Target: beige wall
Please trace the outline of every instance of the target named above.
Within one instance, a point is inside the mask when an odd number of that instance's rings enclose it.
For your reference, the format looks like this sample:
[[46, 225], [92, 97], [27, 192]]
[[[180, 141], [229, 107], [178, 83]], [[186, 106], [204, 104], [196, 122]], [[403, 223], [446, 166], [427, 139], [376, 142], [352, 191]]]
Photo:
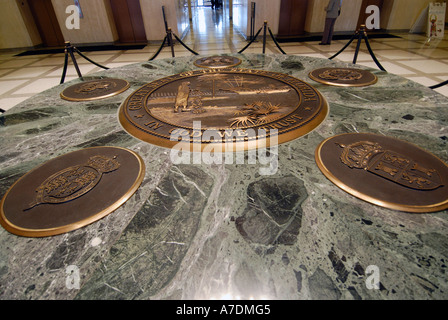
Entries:
[[[70, 41], [75, 44], [96, 43], [111, 43], [117, 41], [118, 37], [112, 15], [109, 0], [79, 0], [85, 17], [80, 20], [80, 29], [66, 29], [65, 22], [68, 16], [65, 11], [67, 6], [73, 4], [73, 0], [52, 0], [53, 5], [65, 40]], [[0, 0], [0, 49], [24, 48], [36, 46], [42, 43], [26, 1], [18, 0]], [[165, 6], [168, 24], [177, 35], [181, 37], [188, 27], [188, 10], [186, 6], [189, 0], [139, 0], [141, 5], [145, 28], [148, 41], [161, 41], [166, 36], [161, 7]], [[270, 27], [275, 35], [278, 31], [279, 16], [281, 0], [233, 0], [233, 20], [236, 27], [247, 36], [250, 32], [250, 2], [255, 1], [257, 6], [255, 32], [262, 27], [264, 20], [268, 21]], [[381, 15], [381, 28], [389, 30], [409, 30], [422, 12], [432, 0], [385, 0]], [[356, 31], [362, 0], [343, 0], [342, 12], [335, 25], [335, 31]], [[305, 31], [311, 33], [321, 33], [324, 27], [325, 17], [324, 7], [328, 4], [328, 0], [309, 0]], [[440, 0], [436, 2], [444, 2]]]
[[26, 2], [24, 2], [22, 6], [22, 1], [10, 0], [0, 0], [0, 49], [23, 48], [37, 46], [42, 42], [37, 30]]
[[[177, 20], [177, 13], [179, 5], [179, 0], [140, 0], [140, 1], [147, 39], [149, 41], [158, 41], [163, 40], [166, 34], [164, 21], [163, 19], [162, 6], [166, 7], [165, 8], [165, 13], [168, 25], [169, 28], [180, 37], [182, 36], [179, 31]], [[187, 13], [187, 20], [188, 18], [188, 11]]]
[[428, 6], [430, 2], [439, 2], [441, 1], [421, 0], [394, 0], [393, 4], [389, 4], [390, 10], [390, 15], [387, 21], [383, 22], [381, 26], [388, 30], [406, 30], [410, 29], [417, 19], [423, 10]]
[[255, 14], [255, 21], [254, 30], [255, 34], [264, 24], [264, 21], [267, 21], [269, 27], [274, 34], [278, 34], [278, 30], [281, 0], [233, 0], [232, 4], [233, 12], [232, 11], [234, 25], [247, 37], [250, 35], [251, 10], [251, 2], [255, 2], [256, 7]]
[[[250, 5], [250, 2], [256, 2], [255, 30], [256, 33], [264, 24], [265, 19], [266, 20], [273, 34], [277, 34], [278, 30], [280, 11], [281, 0], [271, 0], [267, 1], [261, 0], [248, 0]], [[248, 14], [248, 21], [250, 21], [250, 11]]]
[[[73, 4], [73, 0], [52, 0], [58, 19], [60, 25], [65, 39], [69, 40], [73, 43], [108, 43], [118, 40], [118, 36], [113, 18], [109, 0], [80, 0], [80, 4], [85, 17], [81, 21], [81, 26], [79, 30], [70, 30], [65, 27], [65, 21], [68, 16], [65, 12], [66, 6]], [[145, 30], [146, 36], [148, 41], [162, 41], [166, 34], [163, 18], [162, 6], [165, 6], [165, 14], [168, 22], [168, 26], [180, 37], [188, 25], [188, 13], [187, 0], [140, 0], [140, 3]]]
[[[444, 1], [426, 0], [386, 0], [381, 11], [381, 28], [388, 30], [409, 30], [413, 25], [422, 12], [430, 2], [442, 2]], [[343, 4], [341, 12], [341, 16], [337, 19], [335, 26], [335, 31], [352, 31], [356, 30], [362, 2], [361, 0], [343, 0]], [[318, 33], [323, 32], [325, 20], [325, 13], [324, 9], [329, 0], [310, 0], [307, 16], [305, 31], [312, 33]]]
[[[73, 0], [51, 0], [64, 38], [74, 44], [85, 44], [92, 43], [96, 44], [107, 43], [112, 43], [118, 40], [118, 37], [109, 0], [80, 0], [80, 5], [84, 16], [80, 21], [80, 29], [67, 29], [66, 21], [70, 14], [66, 13], [67, 6], [74, 4]], [[26, 1], [18, 0], [0, 0], [0, 49], [25, 48], [43, 44]], [[165, 11], [169, 27], [181, 38], [189, 26], [187, 0], [140, 0], [146, 35], [148, 41], [161, 41], [166, 35], [161, 6], [165, 6]]]
[[[361, 0], [343, 0], [342, 8], [340, 17], [336, 21], [335, 27], [335, 31], [352, 31], [356, 30], [361, 6], [362, 2]], [[319, 33], [323, 32], [325, 23], [325, 19], [326, 13], [324, 9], [328, 5], [328, 0], [310, 0], [309, 2], [306, 22], [305, 25], [305, 31], [311, 33]]]
[[113, 20], [112, 14], [108, 0], [79, 0], [80, 6], [83, 13], [83, 17], [80, 21], [80, 29], [68, 29], [66, 26], [66, 19], [70, 16], [66, 12], [67, 6], [74, 4], [73, 0], [52, 0], [52, 3], [65, 41], [69, 41], [73, 44], [98, 43], [112, 43], [118, 39], [118, 37]]
[[357, 25], [361, 7], [362, 1], [358, 0], [343, 0], [343, 6], [342, 4], [341, 14], [337, 20], [335, 26], [335, 31], [352, 31], [357, 29], [358, 27]]

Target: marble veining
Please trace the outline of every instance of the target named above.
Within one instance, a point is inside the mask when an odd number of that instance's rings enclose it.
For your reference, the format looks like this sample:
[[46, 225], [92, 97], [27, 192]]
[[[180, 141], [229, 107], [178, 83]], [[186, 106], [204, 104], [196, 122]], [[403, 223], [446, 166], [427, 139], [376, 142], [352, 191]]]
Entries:
[[[41, 93], [9, 110], [3, 115], [0, 127], [1, 142], [0, 195], [4, 194], [18, 178], [37, 165], [62, 154], [91, 146], [108, 145], [129, 148], [141, 155], [148, 170], [140, 189], [121, 207], [100, 221], [63, 235], [44, 238], [17, 237], [0, 228], [0, 299], [208, 299], [226, 297], [249, 299], [447, 299], [448, 227], [447, 211], [428, 214], [411, 214], [377, 207], [349, 195], [326, 179], [315, 164], [314, 151], [321, 141], [336, 134], [350, 132], [372, 132], [399, 138], [417, 144], [448, 163], [448, 99], [434, 91], [395, 75], [373, 70], [379, 79], [377, 85], [361, 88], [338, 88], [316, 83], [308, 78], [309, 71], [324, 66], [353, 66], [350, 64], [309, 57], [278, 55], [245, 54], [238, 55], [243, 61], [239, 68], [262, 69], [286, 73], [314, 85], [330, 103], [329, 116], [317, 129], [305, 136], [278, 147], [278, 170], [271, 176], [260, 175], [260, 164], [207, 164], [173, 165], [169, 150], [141, 142], [126, 133], [117, 121], [118, 108], [128, 95], [143, 85], [159, 78], [197, 68], [193, 64], [197, 56], [138, 63], [97, 73], [86, 78], [121, 78], [130, 82], [131, 88], [119, 95], [102, 100], [86, 102], [71, 102], [60, 99], [59, 92], [80, 80], [74, 80]], [[372, 265], [379, 269], [379, 289], [371, 288], [367, 283]], [[71, 265], [79, 271], [79, 287], [66, 283], [71, 276], [67, 271]]]

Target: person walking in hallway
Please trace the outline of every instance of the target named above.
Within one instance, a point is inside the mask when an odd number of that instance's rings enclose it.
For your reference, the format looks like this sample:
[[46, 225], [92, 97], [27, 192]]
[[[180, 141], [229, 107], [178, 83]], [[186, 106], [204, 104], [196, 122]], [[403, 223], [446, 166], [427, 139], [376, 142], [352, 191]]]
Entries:
[[342, 5], [342, 0], [330, 0], [326, 8], [325, 9], [326, 13], [326, 17], [324, 33], [320, 45], [327, 45], [331, 44], [332, 36], [333, 38], [334, 27], [336, 20], [340, 14], [340, 12]]

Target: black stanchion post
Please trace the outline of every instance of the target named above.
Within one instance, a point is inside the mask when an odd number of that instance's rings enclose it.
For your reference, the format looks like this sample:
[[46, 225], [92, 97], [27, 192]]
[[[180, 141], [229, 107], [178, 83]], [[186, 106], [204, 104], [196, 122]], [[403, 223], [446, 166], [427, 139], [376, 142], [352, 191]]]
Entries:
[[71, 45], [69, 41], [68, 43], [68, 51], [72, 60], [73, 63], [76, 71], [78, 75], [78, 77], [82, 79], [83, 77], [80, 70], [75, 57], [74, 55], [74, 51], [72, 46]]
[[361, 43], [363, 38], [363, 26], [361, 26], [359, 31], [358, 32], [358, 39], [356, 49], [354, 54], [353, 63], [354, 64], [356, 64], [360, 48]]
[[[168, 34], [168, 24], [166, 18], [165, 10], [165, 6], [162, 6], [162, 12], [165, 28], [166, 33]], [[167, 45], [170, 46], [172, 45], [172, 39], [168, 38], [168, 42]]]
[[250, 35], [249, 40], [253, 40], [257, 37], [255, 36], [254, 38], [255, 24], [255, 18], [256, 4], [255, 2], [251, 2], [251, 13], [250, 30]]
[[266, 51], [267, 35], [267, 31], [269, 31], [269, 34], [279, 50], [280, 50], [282, 54], [286, 54], [282, 48], [280, 46], [276, 40], [271, 30], [268, 25], [268, 23], [265, 19], [263, 27], [261, 27], [251, 41], [241, 50], [237, 53], [243, 53], [257, 38], [261, 31], [262, 30], [264, 30], [263, 35], [263, 47], [262, 52], [264, 55]]
[[64, 56], [64, 65], [62, 75], [61, 77], [60, 84], [64, 83], [66, 75], [68, 64], [68, 45], [66, 41], [65, 45]]
[[353, 64], [356, 64], [362, 40], [363, 39], [365, 40], [367, 48], [372, 58], [376, 64], [382, 71], [386, 71], [385, 69], [380, 63], [373, 52], [370, 45], [367, 34], [365, 25], [361, 25], [360, 27], [354, 34], [347, 44], [339, 51], [331, 57], [328, 59], [332, 60], [333, 59], [341, 53], [353, 42], [356, 37], [358, 37], [357, 47], [356, 48], [353, 61]]
[[264, 25], [263, 29], [264, 27], [263, 40], [263, 54], [265, 54], [266, 48], [266, 44], [267, 28], [267, 22], [265, 19], [264, 24]]
[[173, 58], [175, 57], [174, 46], [172, 35], [172, 33], [171, 28], [168, 28], [167, 34], [168, 40], [169, 45], [170, 43], [172, 56]]
[[83, 77], [79, 68], [78, 64], [74, 55], [75, 52], [79, 54], [80, 56], [88, 61], [93, 64], [106, 70], [110, 68], [108, 68], [97, 63], [90, 59], [81, 52], [75, 47], [71, 45], [70, 41], [66, 41], [65, 43], [65, 47], [64, 54], [65, 52], [64, 61], [64, 65], [62, 74], [60, 84], [64, 83], [66, 75], [68, 64], [68, 56], [70, 55], [71, 59], [73, 63], [79, 78], [83, 79]]
[[64, 83], [66, 75], [68, 64], [68, 56], [70, 55], [71, 58], [74, 65], [79, 78], [83, 79], [82, 78], [82, 75], [78, 65], [75, 58], [73, 51], [74, 51], [69, 41], [66, 41], [65, 44], [65, 51], [64, 63], [63, 72], [61, 78], [60, 84]]

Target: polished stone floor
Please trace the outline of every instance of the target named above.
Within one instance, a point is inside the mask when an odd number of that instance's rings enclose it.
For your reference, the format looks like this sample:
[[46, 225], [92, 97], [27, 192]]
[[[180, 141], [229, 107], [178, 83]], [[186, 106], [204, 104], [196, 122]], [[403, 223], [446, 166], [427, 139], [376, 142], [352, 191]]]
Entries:
[[[448, 79], [448, 34], [444, 39], [431, 41], [428, 46], [426, 36], [420, 34], [398, 33], [399, 38], [371, 39], [370, 42], [375, 54], [380, 62], [388, 72], [399, 75], [417, 82], [426, 86], [431, 86], [442, 82]], [[61, 78], [64, 61], [64, 54], [49, 54], [15, 57], [24, 50], [12, 52], [0, 52], [0, 108], [6, 110], [36, 94], [59, 84]], [[186, 45], [202, 55], [222, 53], [226, 52], [236, 53], [245, 47], [247, 42], [240, 33], [233, 25], [226, 12], [222, 10], [213, 10], [209, 7], [197, 7], [195, 12], [191, 27], [183, 40]], [[104, 66], [111, 68], [145, 61], [151, 58], [159, 48], [161, 44], [155, 43], [138, 50], [97, 51], [85, 53], [92, 60]], [[280, 43], [282, 49], [289, 55], [309, 56], [313, 57], [328, 58], [340, 50], [346, 44], [348, 40], [334, 40], [330, 46], [319, 46], [319, 41]], [[368, 67], [377, 68], [363, 43], [357, 63]], [[81, 57], [77, 57], [83, 76], [103, 69], [90, 63]], [[356, 41], [341, 54], [337, 56], [334, 60], [352, 62], [356, 46]], [[262, 41], [252, 43], [243, 53], [262, 53]], [[175, 47], [175, 56], [188, 56], [193, 54], [178, 43]], [[274, 42], [268, 37], [266, 53], [280, 53]], [[66, 81], [78, 77], [75, 70], [70, 63], [68, 70]], [[156, 59], [171, 57], [171, 50], [165, 47]], [[448, 96], [448, 85], [435, 90]]]
[[[82, 70], [93, 78], [102, 77], [125, 79], [131, 83], [129, 91], [106, 99], [77, 103], [59, 98], [62, 90], [79, 80], [59, 86], [63, 57], [57, 55], [20, 57], [3, 55], [3, 99], [33, 97], [6, 111], [0, 126], [0, 194], [4, 194], [17, 179], [39, 164], [71, 151], [97, 146], [114, 146], [134, 150], [144, 159], [146, 174], [140, 188], [125, 204], [103, 219], [78, 230], [57, 236], [33, 239], [16, 236], [0, 227], [0, 300], [107, 299], [184, 300], [209, 299], [368, 300], [447, 300], [448, 211], [418, 214], [390, 210], [372, 205], [346, 193], [323, 175], [316, 164], [315, 150], [324, 139], [340, 134], [366, 132], [394, 137], [411, 142], [431, 152], [446, 163], [448, 159], [448, 98], [394, 73], [416, 80], [436, 83], [446, 79], [445, 40], [425, 46], [425, 37], [405, 34], [399, 38], [372, 41], [376, 53], [390, 73], [373, 70], [379, 80], [373, 87], [343, 88], [312, 83], [329, 103], [330, 113], [320, 126], [302, 138], [285, 143], [270, 152], [269, 168], [275, 168], [277, 172], [264, 176], [266, 161], [261, 156], [256, 164], [202, 164], [174, 163], [169, 150], [136, 139], [124, 131], [117, 119], [117, 110], [132, 92], [155, 80], [192, 70], [196, 57], [176, 44], [177, 59], [162, 59], [171, 56], [168, 48], [153, 62], [145, 61], [157, 51], [158, 45], [151, 45], [139, 51], [93, 52], [88, 55], [98, 62], [114, 68], [104, 71], [86, 62], [81, 63]], [[332, 46], [320, 47], [317, 42], [283, 44], [288, 55], [277, 54], [261, 55], [261, 43], [254, 43], [243, 56], [240, 68], [283, 73], [303, 81], [309, 81], [309, 72], [325, 65], [344, 67], [350, 64], [352, 48], [339, 57], [342, 62], [324, 60], [345, 44], [336, 40]], [[220, 24], [209, 8], [199, 11], [184, 42], [203, 55], [239, 51], [246, 43], [230, 24], [223, 23], [223, 28], [211, 28]], [[359, 63], [374, 66], [364, 48]], [[268, 53], [278, 53], [273, 43], [268, 42]], [[68, 80], [77, 77], [71, 68]], [[168, 315], [173, 311], [167, 308], [163, 311]]]

